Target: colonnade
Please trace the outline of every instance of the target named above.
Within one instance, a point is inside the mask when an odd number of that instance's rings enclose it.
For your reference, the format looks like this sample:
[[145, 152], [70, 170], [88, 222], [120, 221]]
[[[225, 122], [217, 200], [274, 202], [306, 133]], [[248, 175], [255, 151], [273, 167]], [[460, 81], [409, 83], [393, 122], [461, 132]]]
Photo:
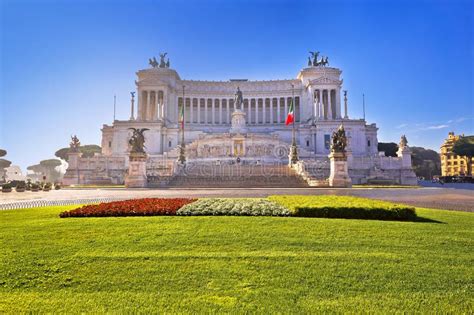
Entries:
[[315, 89], [314, 92], [314, 100], [313, 115], [316, 119], [320, 120], [325, 119], [337, 119], [341, 118], [340, 107], [336, 104], [340, 104], [340, 93], [335, 89]]
[[139, 105], [137, 117], [140, 120], [144, 120], [151, 121], [161, 119], [167, 116], [166, 109], [167, 92], [162, 90], [142, 90], [139, 94]]
[[[185, 99], [185, 108], [184, 112], [185, 118], [185, 123], [196, 124], [216, 124], [218, 125], [231, 123], [231, 115], [234, 110], [234, 100], [225, 98], [224, 99], [190, 97]], [[288, 112], [288, 108], [291, 101], [291, 97], [275, 97], [273, 98], [248, 98], [244, 100], [241, 110], [246, 113], [246, 122], [248, 125], [273, 124], [284, 124]], [[300, 101], [299, 97], [295, 97], [295, 121], [299, 123], [300, 117]], [[179, 96], [178, 101], [179, 112], [183, 104], [183, 98]]]

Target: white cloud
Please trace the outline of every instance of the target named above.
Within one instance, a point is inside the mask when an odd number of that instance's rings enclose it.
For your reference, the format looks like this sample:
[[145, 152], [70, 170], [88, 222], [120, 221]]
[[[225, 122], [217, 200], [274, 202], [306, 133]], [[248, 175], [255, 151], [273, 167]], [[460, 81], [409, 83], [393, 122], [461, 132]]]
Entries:
[[429, 126], [425, 128], [422, 128], [422, 130], [434, 130], [443, 129], [449, 127], [449, 125], [445, 124], [441, 124], [439, 125], [435, 125]]
[[409, 125], [404, 123], [402, 124], [401, 124], [395, 127], [398, 129], [400, 129], [408, 126]]

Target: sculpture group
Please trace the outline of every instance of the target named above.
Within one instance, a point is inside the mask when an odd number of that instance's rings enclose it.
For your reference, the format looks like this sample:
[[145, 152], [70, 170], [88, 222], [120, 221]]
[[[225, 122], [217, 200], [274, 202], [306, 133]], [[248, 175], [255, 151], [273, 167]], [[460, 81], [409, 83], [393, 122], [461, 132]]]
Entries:
[[129, 144], [131, 147], [130, 153], [145, 153], [145, 147], [144, 145], [145, 141], [144, 132], [150, 129], [145, 128], [139, 129], [135, 128], [129, 128], [129, 130], [133, 130], [133, 134], [129, 140]]
[[328, 57], [321, 56], [321, 58], [318, 62], [318, 57], [320, 53], [319, 51], [313, 52], [314, 51], [310, 51], [310, 57], [308, 57], [308, 66], [312, 67], [316, 67], [320, 66], [324, 67], [328, 65], [329, 65]]
[[165, 62], [165, 58], [167, 54], [166, 52], [164, 53], [160, 53], [160, 60], [159, 64], [155, 57], [149, 59], [149, 64], [154, 68], [169, 68], [170, 66], [170, 64], [169, 57]]

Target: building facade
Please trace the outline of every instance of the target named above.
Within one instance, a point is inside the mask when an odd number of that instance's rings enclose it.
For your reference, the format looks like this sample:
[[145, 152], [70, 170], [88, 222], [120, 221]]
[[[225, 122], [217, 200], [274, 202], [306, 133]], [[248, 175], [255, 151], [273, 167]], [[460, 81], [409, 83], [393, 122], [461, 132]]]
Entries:
[[[346, 91], [341, 100], [343, 82], [340, 69], [321, 65], [310, 65], [298, 72], [295, 79], [252, 81], [247, 80], [211, 81], [201, 81], [182, 79], [178, 72], [162, 61], [160, 65], [151, 63], [152, 67], [137, 71], [136, 90], [138, 101], [135, 111], [135, 99], [132, 95], [129, 119], [114, 121], [112, 125], [102, 125], [102, 154], [90, 159], [78, 158], [71, 166], [70, 176], [66, 175], [66, 181], [102, 181], [122, 182], [124, 175], [120, 175], [128, 166], [130, 128], [146, 128], [145, 143], [148, 160], [147, 170], [156, 176], [165, 169], [173, 174], [179, 150], [181, 121], [180, 113], [184, 112], [184, 129], [187, 163], [231, 163], [237, 156], [245, 163], [287, 163], [289, 146], [292, 140], [292, 127], [284, 124], [292, 100], [294, 99], [295, 133], [300, 161], [306, 165], [301, 166], [309, 176], [326, 176], [331, 135], [342, 123], [347, 133], [349, 169], [354, 183], [366, 183], [376, 179], [391, 181], [395, 183], [413, 183], [411, 176], [411, 162], [403, 164], [402, 157], [396, 158], [381, 157], [378, 153], [377, 126], [362, 119], [351, 119], [348, 115]], [[236, 133], [232, 129], [232, 115], [235, 111], [235, 95], [238, 88], [242, 93], [242, 108], [245, 130]], [[319, 175], [310, 175], [312, 168], [318, 169]]]
[[[468, 174], [467, 158], [464, 156], [459, 156], [453, 153], [452, 151], [454, 144], [460, 137], [459, 135], [455, 136], [454, 132], [449, 132], [447, 137], [443, 143], [440, 148], [441, 168], [441, 176], [463, 176]], [[474, 163], [474, 158], [472, 160]]]

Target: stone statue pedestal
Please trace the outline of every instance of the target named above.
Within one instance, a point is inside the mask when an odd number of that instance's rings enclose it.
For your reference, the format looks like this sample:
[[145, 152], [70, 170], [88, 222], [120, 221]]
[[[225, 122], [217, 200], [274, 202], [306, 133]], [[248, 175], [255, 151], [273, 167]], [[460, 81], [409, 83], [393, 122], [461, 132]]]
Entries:
[[246, 113], [239, 109], [236, 109], [232, 114], [231, 122], [231, 126], [230, 133], [245, 133], [247, 132], [246, 125]]
[[79, 169], [79, 160], [82, 154], [78, 151], [68, 152], [68, 167], [64, 176], [63, 181], [63, 185], [73, 185], [80, 184]]
[[411, 151], [408, 146], [400, 147], [402, 146], [400, 146], [397, 152], [397, 156], [401, 159], [402, 169], [401, 167], [400, 184], [403, 185], [416, 185], [418, 184], [418, 180], [415, 173], [414, 172], [412, 166]]
[[146, 153], [135, 153], [131, 152], [129, 158], [129, 165], [128, 174], [125, 179], [125, 184], [127, 188], [143, 188], [147, 187], [146, 164], [147, 157]]
[[330, 162], [330, 169], [329, 186], [334, 187], [352, 187], [352, 182], [350, 176], [349, 178], [348, 170], [347, 155], [343, 152], [331, 152], [329, 156]]

